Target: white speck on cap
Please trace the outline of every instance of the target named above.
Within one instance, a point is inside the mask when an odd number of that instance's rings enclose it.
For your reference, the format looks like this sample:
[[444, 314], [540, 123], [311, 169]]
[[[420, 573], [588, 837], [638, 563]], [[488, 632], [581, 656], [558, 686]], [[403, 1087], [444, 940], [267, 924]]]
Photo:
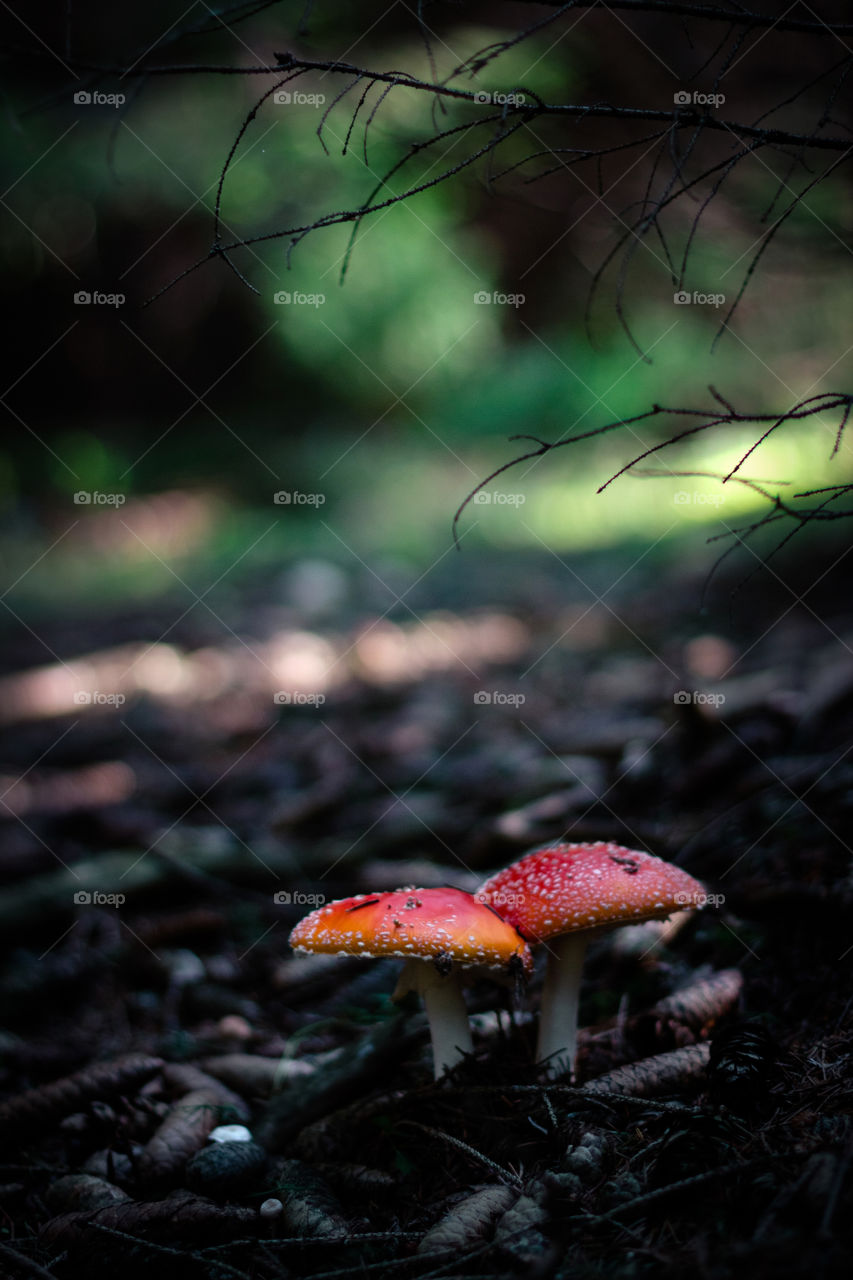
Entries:
[[579, 929], [610, 927], [629, 920], [657, 918], [683, 908], [686, 900], [697, 900], [704, 887], [680, 868], [644, 852], [629, 849], [610, 843], [563, 843], [536, 849], [508, 868], [488, 879], [479, 891], [479, 897], [496, 898], [503, 894], [509, 899], [500, 914], [534, 944]]

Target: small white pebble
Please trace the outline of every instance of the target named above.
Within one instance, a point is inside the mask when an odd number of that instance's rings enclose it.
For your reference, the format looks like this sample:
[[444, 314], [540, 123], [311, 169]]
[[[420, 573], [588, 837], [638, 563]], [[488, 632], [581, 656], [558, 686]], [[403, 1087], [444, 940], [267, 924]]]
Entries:
[[246, 1019], [239, 1015], [229, 1014], [222, 1017], [217, 1024], [217, 1031], [220, 1036], [227, 1038], [243, 1041], [250, 1039], [252, 1035], [252, 1028]]
[[241, 1142], [252, 1142], [252, 1134], [248, 1128], [239, 1124], [217, 1126], [209, 1135], [208, 1141], [216, 1143]]
[[162, 954], [162, 958], [169, 972], [170, 980], [174, 985], [179, 987], [198, 983], [204, 980], [206, 973], [204, 963], [195, 953], [188, 949], [179, 949]]

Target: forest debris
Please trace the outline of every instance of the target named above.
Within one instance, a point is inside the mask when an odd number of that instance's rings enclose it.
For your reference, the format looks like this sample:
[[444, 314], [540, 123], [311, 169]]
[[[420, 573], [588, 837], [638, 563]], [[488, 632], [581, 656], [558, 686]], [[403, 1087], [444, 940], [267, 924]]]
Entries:
[[[18, 951], [13, 962], [3, 970], [0, 981], [3, 992], [4, 1018], [19, 1014], [25, 1017], [35, 1004], [59, 1003], [67, 999], [69, 993], [83, 988], [84, 983], [91, 985], [104, 971], [105, 967], [120, 954], [121, 946], [113, 945], [82, 950], [77, 947], [40, 956], [38, 952]], [[21, 1041], [17, 1050], [7, 1051], [5, 1044], [3, 1056], [7, 1062], [13, 1057], [24, 1066], [31, 1064], [38, 1067], [54, 1061], [61, 1067], [73, 1066], [89, 1057], [91, 1052], [88, 1036], [79, 1031], [62, 1043], [50, 1042], [43, 1046]]]
[[7, 1099], [0, 1107], [0, 1135], [6, 1139], [23, 1133], [34, 1136], [93, 1100], [133, 1093], [139, 1085], [153, 1077], [165, 1065], [161, 1059], [139, 1054], [135, 1054], [89, 1066], [74, 1074]]
[[106, 1148], [95, 1152], [87, 1158], [83, 1166], [83, 1171], [109, 1183], [117, 1183], [121, 1185], [127, 1185], [133, 1183], [134, 1173], [133, 1164], [130, 1157], [124, 1153]]
[[14, 1273], [22, 1277], [33, 1277], [37, 1280], [55, 1280], [54, 1272], [46, 1270], [26, 1254], [20, 1252], [4, 1242], [0, 1242], [0, 1258], [6, 1261], [13, 1269]]
[[687, 1191], [694, 1197], [697, 1188], [717, 1179], [734, 1179], [748, 1170], [760, 1168], [773, 1161], [774, 1157], [766, 1153], [755, 1158], [713, 1168], [654, 1189], [627, 1201], [620, 1199], [618, 1203], [600, 1215], [601, 1220], [634, 1213], [638, 1210], [644, 1213], [649, 1205], [667, 1197]]
[[110, 1205], [129, 1201], [130, 1197], [125, 1191], [102, 1178], [85, 1173], [67, 1175], [59, 1179], [50, 1186], [45, 1194], [45, 1202], [52, 1213], [57, 1214], [72, 1211], [94, 1210]]
[[[0, 936], [19, 936], [36, 928], [43, 930], [47, 922], [72, 913], [81, 893], [87, 894], [90, 903], [94, 894], [123, 894], [128, 901], [137, 901], [143, 894], [183, 883], [194, 877], [225, 876], [245, 873], [247, 855], [244, 848], [230, 840], [208, 840], [194, 829], [193, 840], [186, 840], [173, 853], [174, 835], [168, 840], [164, 838], [143, 857], [135, 850], [100, 854], [77, 862], [65, 869], [47, 872], [6, 888], [0, 903]], [[279, 875], [296, 874], [297, 868], [292, 855], [281, 853], [275, 869]]]
[[614, 1055], [623, 1061], [646, 1056], [652, 1052], [685, 1047], [707, 1032], [738, 1001], [744, 981], [739, 970], [729, 969], [699, 980], [660, 1000], [649, 1009], [633, 1015], [604, 1030], [581, 1032], [579, 1039], [580, 1054], [586, 1073], [611, 1065]]
[[349, 1234], [349, 1224], [338, 1201], [322, 1177], [303, 1161], [296, 1159], [281, 1159], [276, 1164], [272, 1186], [285, 1206], [282, 1221], [283, 1228], [292, 1235], [331, 1239], [344, 1238]]
[[352, 803], [354, 790], [349, 770], [343, 770], [339, 776], [323, 777], [315, 785], [287, 795], [274, 810], [269, 819], [271, 829], [277, 833], [297, 828], [340, 808]]
[[199, 906], [169, 915], [138, 918], [133, 923], [133, 930], [139, 942], [156, 952], [162, 947], [167, 947], [196, 938], [207, 938], [224, 930], [227, 923], [226, 916], [218, 910]]
[[579, 809], [585, 809], [595, 803], [606, 787], [606, 776], [600, 760], [588, 755], [564, 755], [558, 759], [560, 781], [565, 785], [554, 787], [545, 794], [500, 815], [493, 823], [493, 830], [506, 839], [523, 842], [529, 840], [535, 843], [542, 830], [542, 824], [548, 825]]
[[299, 1130], [347, 1103], [358, 1095], [383, 1086], [405, 1055], [426, 1042], [428, 1035], [428, 1025], [424, 1014], [408, 1015], [400, 1014], [373, 1026], [357, 1041], [337, 1051], [329, 1057], [310, 1079], [292, 1084], [291, 1089], [270, 1099], [265, 1116], [257, 1128], [258, 1140], [270, 1150], [276, 1150], [296, 1135]]
[[587, 1083], [584, 1087], [585, 1093], [622, 1093], [637, 1097], [647, 1097], [669, 1092], [698, 1077], [704, 1076], [710, 1053], [710, 1045], [705, 1042], [691, 1045], [620, 1067]]
[[561, 756], [572, 755], [603, 757], [620, 757], [627, 742], [637, 740], [653, 743], [658, 741], [666, 732], [666, 725], [659, 719], [649, 716], [632, 715], [599, 707], [593, 712], [578, 712], [570, 717], [562, 716], [558, 719], [543, 721], [542, 736], [551, 743], [551, 749]]
[[[371, 1098], [360, 1098], [339, 1109], [324, 1113], [321, 1118], [300, 1129], [294, 1138], [290, 1148], [292, 1154], [316, 1167], [328, 1162], [336, 1164], [341, 1154], [348, 1155], [352, 1154], [351, 1134], [355, 1127], [365, 1125], [378, 1127], [384, 1124], [389, 1112], [402, 1095], [400, 1091], [375, 1093]], [[330, 1183], [334, 1179], [329, 1175]]]
[[303, 1079], [314, 1074], [314, 1064], [302, 1059], [272, 1058], [249, 1054], [235, 1053], [204, 1059], [201, 1067], [246, 1098], [266, 1097], [294, 1080]]
[[521, 1183], [520, 1177], [512, 1170], [503, 1166], [475, 1147], [452, 1134], [412, 1120], [405, 1120], [400, 1123], [419, 1129], [431, 1137], [439, 1139], [455, 1147], [464, 1153], [470, 1158], [489, 1169], [504, 1181], [519, 1190]]
[[657, 1002], [651, 1011], [659, 1021], [675, 1021], [695, 1031], [702, 1030], [712, 1025], [738, 1001], [743, 987], [743, 977], [739, 969], [727, 969], [714, 974], [709, 978], [694, 983]]
[[748, 674], [730, 677], [713, 682], [713, 696], [696, 698], [692, 704], [699, 715], [711, 721], [728, 720], [755, 712], [763, 712], [770, 708], [794, 715], [802, 699], [800, 695], [787, 687], [788, 673], [782, 668], [765, 668]]
[[635, 1200], [643, 1194], [643, 1184], [637, 1176], [629, 1170], [625, 1170], [608, 1180], [601, 1190], [603, 1202], [609, 1207], [615, 1208], [624, 1203]]
[[339, 1188], [346, 1192], [386, 1192], [396, 1186], [398, 1180], [393, 1174], [363, 1165], [343, 1162], [320, 1163], [314, 1166], [333, 1188]]
[[103, 761], [68, 769], [54, 769], [43, 773], [33, 770], [28, 777], [0, 775], [0, 786], [4, 799], [4, 809], [15, 816], [22, 818], [31, 814], [66, 814], [120, 803], [133, 794], [137, 784], [133, 770], [123, 761]]
[[777, 1081], [779, 1049], [773, 1038], [761, 1023], [734, 1023], [711, 1040], [708, 1074], [712, 1095], [719, 1102], [723, 1102], [734, 1111], [748, 1111], [766, 1097], [768, 1089]]
[[165, 1240], [201, 1238], [208, 1244], [212, 1234], [227, 1236], [252, 1229], [257, 1220], [253, 1210], [234, 1206], [220, 1206], [181, 1189], [164, 1200], [149, 1202], [131, 1202], [109, 1205], [97, 1210], [71, 1212], [53, 1218], [41, 1226], [40, 1237], [42, 1244], [53, 1249], [65, 1249], [90, 1241], [99, 1228], [161, 1241]]
[[181, 995], [180, 1007], [186, 1020], [191, 1022], [209, 1019], [218, 1019], [228, 1016], [236, 1016], [254, 1025], [262, 1019], [262, 1010], [256, 1002], [227, 987], [208, 982], [191, 982], [184, 985]]
[[584, 1183], [591, 1183], [601, 1174], [602, 1165], [610, 1145], [602, 1133], [592, 1130], [583, 1135], [576, 1145], [569, 1148], [560, 1164], [564, 1170], [575, 1175]]
[[607, 943], [611, 956], [616, 960], [640, 960], [670, 944], [688, 921], [695, 917], [692, 910], [677, 911], [664, 920], [650, 920], [638, 925], [629, 925], [616, 930], [608, 938], [601, 940]]
[[314, 999], [318, 991], [335, 986], [344, 981], [347, 975], [357, 973], [363, 962], [351, 957], [340, 955], [310, 954], [305, 955], [293, 954], [277, 965], [271, 979], [274, 988], [287, 993], [288, 1000], [300, 1004]]
[[505, 1185], [497, 1185], [482, 1189], [460, 1201], [429, 1230], [418, 1245], [417, 1253], [439, 1252], [445, 1250], [460, 1253], [472, 1248], [487, 1239], [497, 1218], [506, 1213], [519, 1199], [519, 1192]]
[[185, 1167], [187, 1186], [192, 1190], [216, 1199], [243, 1195], [256, 1184], [267, 1166], [267, 1154], [263, 1148], [253, 1141], [214, 1142], [192, 1156]]
[[554, 1247], [545, 1235], [543, 1228], [550, 1218], [544, 1206], [547, 1194], [546, 1188], [540, 1183], [533, 1183], [501, 1217], [495, 1230], [494, 1243], [504, 1254], [508, 1255], [530, 1275], [540, 1275], [550, 1261], [554, 1252]]
[[162, 1075], [165, 1086], [175, 1098], [194, 1090], [211, 1090], [220, 1097], [222, 1106], [231, 1108], [236, 1114], [236, 1119], [240, 1122], [245, 1122], [248, 1118], [248, 1111], [243, 1100], [223, 1083], [193, 1064], [185, 1063], [169, 1063], [164, 1066]]
[[59, 1128], [62, 1133], [71, 1137], [81, 1136], [89, 1130], [91, 1122], [90, 1117], [84, 1112], [77, 1112], [64, 1118], [59, 1124]]
[[[141, 1153], [138, 1164], [139, 1177], [145, 1182], [158, 1184], [177, 1180], [190, 1158], [203, 1147], [211, 1131], [221, 1124], [247, 1118], [246, 1108], [242, 1101], [222, 1084], [192, 1067], [170, 1065], [163, 1074], [171, 1088], [180, 1087], [183, 1095], [171, 1108]], [[185, 1091], [187, 1083], [196, 1085]]]
[[818, 743], [823, 749], [827, 741], [835, 742], [844, 740], [842, 736], [848, 723], [842, 709], [853, 697], [853, 663], [846, 654], [844, 659], [840, 659], [837, 651], [833, 651], [831, 660], [820, 667], [809, 683], [804, 701], [799, 729], [806, 741]]

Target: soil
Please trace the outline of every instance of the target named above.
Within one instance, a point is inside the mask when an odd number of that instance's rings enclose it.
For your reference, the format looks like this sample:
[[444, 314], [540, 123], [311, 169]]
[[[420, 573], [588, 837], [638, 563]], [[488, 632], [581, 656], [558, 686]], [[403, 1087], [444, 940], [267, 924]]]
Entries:
[[[503, 1277], [848, 1276], [853, 1248], [853, 872], [851, 868], [853, 633], [844, 547], [814, 547], [748, 579], [742, 561], [703, 598], [704, 574], [672, 560], [636, 559], [453, 555], [421, 583], [403, 562], [357, 572], [305, 560], [273, 582], [248, 577], [179, 616], [173, 600], [39, 619], [39, 651], [24, 626], [6, 635], [3, 687], [3, 983], [0, 1273], [14, 1277], [261, 1277]], [[538, 843], [603, 839], [679, 863], [708, 888], [709, 902], [668, 933], [605, 933], [589, 950], [581, 1002], [582, 1037], [576, 1082], [551, 1079], [532, 1062], [542, 965], [526, 990], [478, 979], [468, 991], [476, 1051], [443, 1081], [433, 1082], [427, 1029], [417, 1001], [391, 1002], [399, 962], [293, 956], [287, 933], [315, 905], [358, 892], [449, 883], [467, 891]], [[244, 1125], [253, 1141], [210, 1142], [212, 1128]]]

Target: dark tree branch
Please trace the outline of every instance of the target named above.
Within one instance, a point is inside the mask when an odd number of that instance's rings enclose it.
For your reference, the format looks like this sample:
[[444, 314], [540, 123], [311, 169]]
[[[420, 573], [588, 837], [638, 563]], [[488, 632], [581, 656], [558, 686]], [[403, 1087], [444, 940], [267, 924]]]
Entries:
[[[477, 495], [501, 475], [524, 462], [558, 449], [658, 418], [669, 416], [699, 420], [634, 456], [597, 488], [600, 494], [617, 479], [629, 472], [635, 475], [712, 475], [724, 484], [732, 481], [746, 485], [766, 498], [772, 507], [759, 520], [743, 528], [717, 535], [713, 539], [736, 536], [742, 541], [766, 525], [783, 518], [792, 520], [795, 526], [770, 555], [774, 554], [797, 532], [814, 520], [835, 520], [853, 516], [853, 510], [828, 510], [830, 504], [853, 491], [853, 483], [795, 493], [792, 498], [803, 499], [827, 493], [827, 497], [818, 504], [796, 506], [771, 493], [760, 482], [736, 474], [770, 434], [786, 423], [805, 420], [823, 413], [840, 411], [840, 420], [832, 456], [836, 454], [853, 406], [853, 393], [828, 392], [806, 398], [782, 413], [741, 413], [711, 385], [709, 391], [719, 408], [695, 408], [655, 404], [648, 410], [554, 442], [547, 442], [535, 436], [520, 434], [512, 436], [510, 440], [531, 441], [536, 447], [523, 452], [494, 470], [469, 492], [454, 514], [452, 527], [454, 540], [459, 547], [458, 523], [464, 511]], [[726, 475], [696, 471], [635, 469], [640, 463], [663, 450], [710, 429], [729, 425], [768, 425]]]

